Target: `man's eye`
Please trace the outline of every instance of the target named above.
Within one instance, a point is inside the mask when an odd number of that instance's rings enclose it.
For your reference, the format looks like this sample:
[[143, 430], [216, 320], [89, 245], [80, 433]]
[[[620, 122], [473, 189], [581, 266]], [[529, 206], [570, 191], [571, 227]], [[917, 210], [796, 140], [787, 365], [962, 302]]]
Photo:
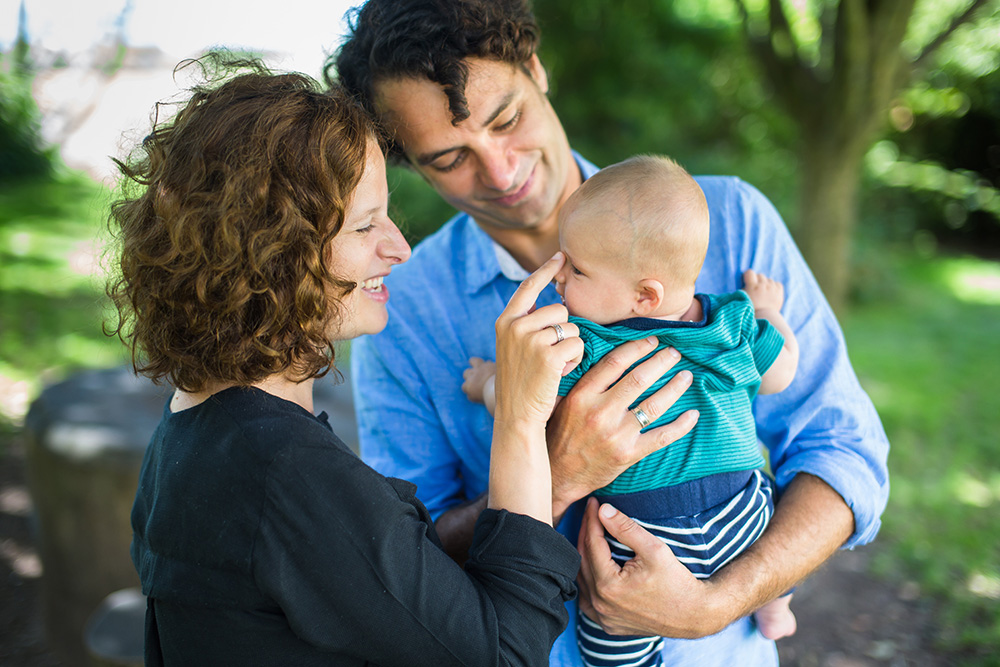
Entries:
[[466, 158], [466, 151], [463, 150], [459, 152], [455, 159], [450, 163], [444, 166], [440, 166], [434, 165], [434, 167], [437, 171], [446, 173], [455, 169], [463, 163]]
[[502, 125], [498, 126], [496, 130], [501, 132], [509, 130], [516, 126], [522, 115], [522, 111], [518, 109], [518, 112], [508, 121]]

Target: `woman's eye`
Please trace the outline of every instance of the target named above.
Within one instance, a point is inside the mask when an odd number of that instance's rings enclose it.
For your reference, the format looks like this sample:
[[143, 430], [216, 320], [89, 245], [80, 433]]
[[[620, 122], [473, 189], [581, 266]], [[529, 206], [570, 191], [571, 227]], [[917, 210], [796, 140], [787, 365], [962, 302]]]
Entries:
[[358, 232], [356, 233], [364, 234], [368, 233], [374, 229], [374, 224], [369, 224], [354, 231]]

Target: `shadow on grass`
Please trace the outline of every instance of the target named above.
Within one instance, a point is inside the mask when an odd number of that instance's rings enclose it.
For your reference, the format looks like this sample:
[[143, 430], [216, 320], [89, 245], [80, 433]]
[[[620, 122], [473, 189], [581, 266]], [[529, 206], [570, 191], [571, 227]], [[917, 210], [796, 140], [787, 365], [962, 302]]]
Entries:
[[921, 258], [894, 260], [897, 276], [891, 299], [867, 302], [855, 308], [844, 323], [854, 366], [880, 413], [891, 444], [889, 459], [891, 494], [879, 541], [890, 548], [881, 550], [874, 569], [883, 576], [915, 579], [926, 592], [943, 600], [938, 642], [950, 651], [969, 656], [972, 661], [995, 654], [1000, 645], [1000, 557], [996, 536], [1000, 534], [1000, 342], [1000, 265], [974, 258]]

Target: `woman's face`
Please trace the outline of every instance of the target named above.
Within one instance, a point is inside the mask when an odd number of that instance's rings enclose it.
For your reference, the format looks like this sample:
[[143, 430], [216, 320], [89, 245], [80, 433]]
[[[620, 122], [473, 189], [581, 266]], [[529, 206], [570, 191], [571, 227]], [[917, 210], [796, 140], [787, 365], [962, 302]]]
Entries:
[[347, 340], [361, 335], [378, 333], [386, 326], [388, 314], [386, 306], [389, 296], [388, 288], [382, 283], [392, 266], [406, 261], [410, 255], [410, 247], [388, 215], [388, 193], [384, 159], [376, 144], [369, 142], [363, 175], [349, 202], [341, 230], [332, 241], [330, 251], [330, 271], [339, 278], [357, 283], [356, 287], [341, 299], [341, 317], [337, 318], [330, 336], [334, 340]]

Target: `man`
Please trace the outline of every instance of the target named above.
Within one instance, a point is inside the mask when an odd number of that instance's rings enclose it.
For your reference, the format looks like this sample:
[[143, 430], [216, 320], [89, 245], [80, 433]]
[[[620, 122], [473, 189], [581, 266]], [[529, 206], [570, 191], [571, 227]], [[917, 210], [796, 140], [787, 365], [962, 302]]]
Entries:
[[[467, 401], [460, 387], [469, 357], [494, 358], [493, 323], [519, 282], [558, 249], [557, 213], [564, 200], [597, 168], [573, 152], [547, 96], [548, 78], [536, 54], [539, 32], [525, 0], [370, 0], [355, 18], [352, 34], [328, 67], [380, 119], [392, 137], [391, 153], [410, 164], [460, 213], [414, 251], [411, 261], [392, 274], [389, 325], [381, 335], [354, 344], [352, 362], [362, 455], [382, 473], [414, 481], [445, 542], [457, 556], [470, 540], [472, 523], [484, 505], [492, 422], [485, 408]], [[612, 632], [708, 639], [667, 641], [664, 651], [671, 664], [760, 664], [776, 664], [776, 648], [755, 631], [747, 614], [785, 592], [842, 546], [852, 547], [874, 539], [888, 494], [886, 437], [876, 414], [851, 369], [837, 323], [774, 208], [758, 191], [735, 178], [699, 177], [713, 217], [710, 246], [696, 289], [706, 294], [738, 290], [741, 272], [751, 267], [784, 283], [788, 296], [784, 312], [802, 347], [799, 371], [789, 390], [756, 401], [758, 435], [768, 448], [781, 496], [773, 521], [755, 545], [708, 580], [694, 580], [665, 547], [618, 513], [603, 522], [637, 553], [636, 566], [620, 570], [607, 557], [595, 506], [566, 505], [604, 484], [645, 453], [682, 435], [694, 422], [690, 415], [642, 436], [622, 397], [624, 381], [608, 389], [619, 373], [644, 354], [638, 348], [594, 371], [563, 401], [553, 418], [550, 439], [554, 516], [565, 514], [559, 530], [575, 541], [584, 514], [581, 608]], [[571, 627], [553, 647], [552, 665], [581, 665]], [[665, 410], [683, 387], [675, 383], [642, 408], [652, 419]], [[648, 385], [670, 360], [654, 358], [635, 371], [633, 381]], [[538, 304], [559, 302], [553, 287]]]

